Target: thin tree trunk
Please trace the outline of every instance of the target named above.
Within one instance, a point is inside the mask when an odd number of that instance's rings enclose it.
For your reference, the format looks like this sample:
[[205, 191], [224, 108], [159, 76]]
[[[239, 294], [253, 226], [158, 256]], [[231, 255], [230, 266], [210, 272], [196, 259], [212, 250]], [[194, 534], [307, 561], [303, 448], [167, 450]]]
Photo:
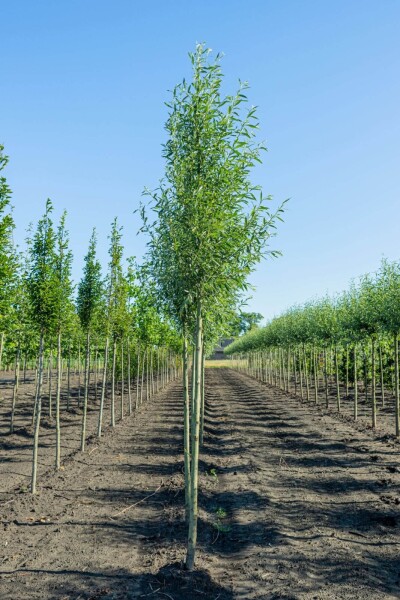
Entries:
[[139, 404], [139, 392], [140, 372], [140, 345], [138, 348], [137, 362], [136, 379], [136, 401], [135, 408], [137, 411]]
[[189, 519], [188, 541], [186, 563], [186, 567], [190, 572], [194, 568], [197, 539], [198, 501], [198, 472], [199, 450], [200, 417], [201, 401], [201, 373], [203, 338], [202, 340], [203, 329], [202, 318], [200, 301], [198, 301], [196, 322], [196, 338], [195, 367], [196, 379], [195, 388], [194, 407], [191, 424], [191, 447], [192, 451], [191, 472], [191, 489]]
[[124, 343], [122, 339], [121, 341], [121, 394], [120, 403], [121, 421], [124, 417], [124, 365]]
[[371, 343], [371, 359], [372, 381], [371, 383], [372, 387], [372, 428], [376, 428], [377, 421], [376, 402], [376, 368], [375, 363], [376, 361], [375, 340], [376, 339], [372, 338]]
[[354, 420], [357, 421], [358, 417], [358, 383], [357, 376], [358, 378], [357, 367], [357, 346], [355, 343], [353, 351], [353, 359], [354, 377], [353, 375], [354, 383]]
[[187, 524], [189, 522], [191, 483], [190, 449], [190, 405], [189, 382], [188, 347], [186, 335], [184, 333], [183, 340], [183, 385], [184, 417], [184, 463], [185, 485], [185, 513]]
[[132, 404], [131, 383], [131, 358], [130, 345], [130, 341], [128, 338], [127, 349], [127, 373], [128, 395], [129, 416], [130, 415], [132, 414]]
[[203, 444], [204, 432], [205, 405], [205, 362], [204, 345], [203, 343], [202, 351], [201, 374], [201, 407], [200, 430], [200, 446]]
[[335, 365], [336, 387], [337, 409], [338, 412], [342, 411], [341, 410], [341, 403], [340, 392], [339, 371], [339, 366], [338, 351], [336, 343], [335, 345], [334, 352], [335, 361]]
[[2, 360], [4, 345], [5, 332], [4, 331], [1, 333], [0, 340], [0, 373], [2, 370]]
[[324, 368], [325, 388], [325, 393], [326, 407], [328, 410], [329, 406], [329, 392], [328, 377], [327, 356], [327, 351], [325, 347], [324, 349]]
[[53, 415], [52, 414], [52, 351], [50, 351], [50, 354], [48, 362], [48, 414], [50, 419], [51, 419]]
[[385, 400], [384, 379], [384, 373], [383, 362], [382, 347], [380, 342], [379, 345], [379, 360], [380, 378], [381, 398], [381, 405], [383, 408], [385, 404]]
[[398, 340], [398, 334], [394, 334], [394, 339], [395, 369], [395, 429], [396, 437], [400, 437], [400, 401], [399, 378], [399, 363]]
[[32, 494], [36, 493], [37, 472], [39, 439], [41, 413], [42, 393], [43, 371], [44, 334], [42, 329], [40, 336], [39, 356], [38, 375], [38, 379], [37, 402], [35, 418], [34, 430], [33, 453], [32, 467], [31, 490]]
[[14, 429], [15, 411], [17, 399], [19, 382], [20, 358], [20, 343], [18, 342], [15, 361], [15, 365], [14, 382], [13, 388], [12, 405], [11, 410], [10, 429], [10, 433], [13, 433]]
[[56, 396], [56, 449], [55, 466], [57, 470], [60, 468], [61, 460], [61, 437], [60, 414], [60, 406], [61, 384], [61, 331], [59, 331], [57, 338], [57, 373]]
[[81, 434], [81, 451], [85, 452], [86, 434], [87, 414], [89, 383], [90, 356], [90, 334], [87, 330], [86, 345], [85, 367], [84, 380], [84, 397], [83, 412]]
[[100, 401], [99, 416], [97, 434], [98, 437], [101, 437], [102, 429], [103, 416], [106, 390], [107, 374], [107, 370], [109, 347], [109, 338], [107, 335], [106, 340], [104, 356], [104, 362], [102, 384], [102, 388]]
[[111, 392], [111, 426], [115, 428], [115, 384], [116, 364], [117, 342], [114, 337], [113, 345], [112, 368]]

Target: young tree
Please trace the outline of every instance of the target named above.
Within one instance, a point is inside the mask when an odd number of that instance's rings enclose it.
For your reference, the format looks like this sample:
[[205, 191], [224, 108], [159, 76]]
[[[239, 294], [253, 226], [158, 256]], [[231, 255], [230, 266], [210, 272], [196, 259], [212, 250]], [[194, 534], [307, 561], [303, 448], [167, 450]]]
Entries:
[[70, 320], [73, 309], [72, 297], [73, 287], [71, 277], [72, 254], [69, 248], [69, 240], [68, 233], [66, 229], [66, 211], [62, 214], [56, 237], [55, 259], [54, 262], [56, 285], [56, 318], [57, 354], [57, 373], [56, 396], [56, 452], [55, 463], [56, 469], [60, 469], [61, 455], [61, 435], [60, 412], [61, 380], [62, 340], [62, 336]]
[[96, 257], [96, 247], [97, 241], [95, 229], [93, 229], [89, 244], [89, 248], [84, 260], [84, 269], [82, 279], [78, 286], [77, 305], [77, 310], [82, 328], [86, 335], [85, 375], [84, 378], [84, 399], [81, 438], [81, 451], [85, 451], [86, 427], [90, 364], [90, 339], [95, 317], [98, 313], [103, 292], [103, 288], [101, 276], [101, 266]]
[[[204, 327], [208, 314], [215, 305], [232, 306], [232, 300], [239, 291], [245, 290], [247, 277], [265, 252], [266, 243], [281, 209], [275, 215], [271, 214], [259, 187], [252, 184], [248, 175], [258, 161], [263, 147], [254, 140], [258, 125], [255, 107], [245, 110], [245, 83], [234, 96], [223, 97], [221, 93], [222, 75], [219, 55], [213, 63], [209, 59], [210, 51], [198, 44], [195, 53], [190, 55], [193, 69], [192, 83], [183, 82], [174, 89], [166, 127], [169, 137], [164, 150], [166, 162], [166, 176], [158, 191], [153, 194], [153, 207], [157, 219], [151, 226], [144, 220], [144, 228], [151, 233], [149, 261], [160, 295], [164, 299], [168, 312], [173, 315], [185, 337], [193, 341], [195, 349], [193, 371], [194, 382], [191, 409], [190, 435], [191, 457], [188, 546], [186, 567], [193, 570], [197, 538], [199, 441], [201, 408], [202, 354], [204, 347]], [[185, 415], [185, 430], [189, 423]], [[185, 362], [186, 351], [184, 346], [183, 357]]]
[[36, 231], [29, 243], [30, 264], [27, 276], [27, 287], [30, 299], [31, 317], [39, 332], [38, 378], [36, 400], [34, 410], [35, 416], [31, 489], [32, 493], [36, 493], [37, 466], [41, 411], [43, 375], [43, 361], [45, 337], [53, 330], [56, 323], [58, 312], [58, 280], [55, 266], [56, 262], [56, 235], [51, 218], [53, 207], [51, 201], [47, 199], [45, 213], [38, 223]]

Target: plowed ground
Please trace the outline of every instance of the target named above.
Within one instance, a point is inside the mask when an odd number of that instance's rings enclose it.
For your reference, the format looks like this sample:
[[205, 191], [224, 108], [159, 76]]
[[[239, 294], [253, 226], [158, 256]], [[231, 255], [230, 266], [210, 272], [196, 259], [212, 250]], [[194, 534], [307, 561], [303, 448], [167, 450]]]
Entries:
[[199, 543], [196, 572], [190, 574], [180, 569], [185, 555], [186, 528], [183, 523], [181, 386], [177, 382], [145, 404], [136, 415], [119, 423], [114, 431], [108, 431], [99, 445], [93, 441], [86, 452], [67, 459], [62, 471], [41, 476], [38, 496], [5, 494], [1, 508], [0, 599], [47, 599], [123, 599], [146, 598], [150, 600], [307, 599], [392, 599], [400, 597], [400, 492], [399, 445], [391, 439], [376, 439], [370, 431], [355, 430], [351, 424], [318, 412], [287, 395], [228, 369], [209, 369], [206, 375], [206, 429], [201, 461]]

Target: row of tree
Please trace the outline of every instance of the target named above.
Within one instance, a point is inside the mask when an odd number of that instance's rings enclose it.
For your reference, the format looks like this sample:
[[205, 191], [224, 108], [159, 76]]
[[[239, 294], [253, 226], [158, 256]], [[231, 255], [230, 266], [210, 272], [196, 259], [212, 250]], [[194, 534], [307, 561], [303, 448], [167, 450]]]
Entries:
[[[353, 283], [348, 291], [334, 298], [327, 297], [295, 307], [274, 319], [263, 328], [256, 329], [239, 338], [224, 351], [228, 354], [250, 362], [236, 364], [242, 368], [246, 367], [254, 374], [287, 389], [291, 385], [304, 396], [310, 397], [310, 387], [313, 387], [314, 402], [318, 403], [321, 389], [325, 394], [325, 402], [329, 403], [329, 390], [333, 383], [336, 397], [337, 409], [341, 411], [341, 399], [344, 393], [347, 398], [352, 386], [354, 407], [354, 419], [358, 417], [359, 382], [362, 382], [366, 401], [371, 410], [372, 427], [376, 427], [379, 407], [385, 406], [385, 395], [391, 389], [394, 397], [395, 435], [400, 436], [399, 351], [398, 347], [400, 331], [400, 263], [384, 260], [376, 273], [363, 276], [357, 283]], [[378, 392], [381, 398], [379, 404], [377, 400]]]
[[[47, 200], [44, 214], [29, 232], [26, 251], [21, 254], [13, 243], [14, 224], [11, 207], [11, 191], [3, 176], [0, 180], [0, 371], [4, 363], [14, 365], [14, 381], [10, 411], [10, 431], [14, 432], [20, 382], [21, 357], [26, 381], [26, 365], [31, 363], [35, 370], [35, 391], [32, 406], [33, 431], [32, 492], [36, 493], [37, 471], [44, 378], [46, 371], [49, 384], [48, 417], [54, 417], [55, 431], [55, 467], [59, 469], [61, 462], [61, 400], [63, 364], [68, 386], [66, 409], [70, 407], [71, 364], [77, 361], [79, 376], [83, 367], [82, 427], [80, 448], [84, 452], [87, 434], [87, 417], [91, 370], [102, 378], [101, 384], [97, 433], [101, 437], [107, 389], [110, 382], [111, 426], [116, 424], [116, 379], [122, 380], [120, 418], [125, 415], [124, 394], [124, 383], [127, 388], [128, 412], [141, 403], [145, 386], [146, 396], [170, 379], [172, 365], [176, 376], [179, 368], [175, 358], [181, 341], [167, 318], [158, 310], [154, 289], [133, 259], [128, 259], [126, 269], [123, 256], [122, 229], [115, 218], [111, 227], [108, 270], [105, 277], [96, 255], [97, 237], [94, 229], [85, 258], [82, 278], [76, 290], [71, 277], [72, 257], [64, 212], [57, 227], [52, 220], [53, 207], [51, 200]], [[51, 386], [53, 366], [56, 371], [54, 415]], [[0, 147], [0, 169], [6, 167], [7, 159]], [[132, 387], [136, 382], [136, 402], [133, 401]], [[95, 358], [93, 358], [93, 341], [95, 345]], [[77, 400], [80, 405], [80, 386]]]

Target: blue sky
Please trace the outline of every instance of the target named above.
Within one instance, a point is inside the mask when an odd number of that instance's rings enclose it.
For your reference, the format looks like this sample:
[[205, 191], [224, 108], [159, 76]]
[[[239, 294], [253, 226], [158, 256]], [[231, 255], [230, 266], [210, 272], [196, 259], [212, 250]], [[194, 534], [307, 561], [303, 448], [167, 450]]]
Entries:
[[180, 1], [72, 0], [52, 1], [0, 0], [1, 25], [0, 139], [11, 159], [6, 173], [13, 192], [18, 243], [23, 243], [28, 222], [38, 220], [48, 196], [55, 202], [57, 216], [66, 207], [75, 259], [74, 274], [77, 279], [93, 225], [98, 229], [101, 260], [107, 262], [108, 231], [115, 215], [123, 225], [127, 254], [141, 257], [145, 241], [136, 235], [140, 223], [133, 211], [137, 208], [144, 186], [155, 187], [164, 170], [161, 156], [168, 91], [190, 72], [187, 54], [199, 40], [224, 54], [225, 90], [234, 91], [238, 78], [250, 81], [249, 102], [258, 106], [262, 137], [267, 140], [268, 154], [253, 178], [278, 202], [292, 198], [273, 245], [283, 251], [283, 258], [262, 263], [251, 279], [257, 288], [248, 307], [270, 317], [291, 305], [321, 294], [343, 290], [351, 278], [377, 268], [381, 258], [400, 259], [399, 225], [400, 221], [400, 35], [400, 4], [399, 0], [273, 1]]

